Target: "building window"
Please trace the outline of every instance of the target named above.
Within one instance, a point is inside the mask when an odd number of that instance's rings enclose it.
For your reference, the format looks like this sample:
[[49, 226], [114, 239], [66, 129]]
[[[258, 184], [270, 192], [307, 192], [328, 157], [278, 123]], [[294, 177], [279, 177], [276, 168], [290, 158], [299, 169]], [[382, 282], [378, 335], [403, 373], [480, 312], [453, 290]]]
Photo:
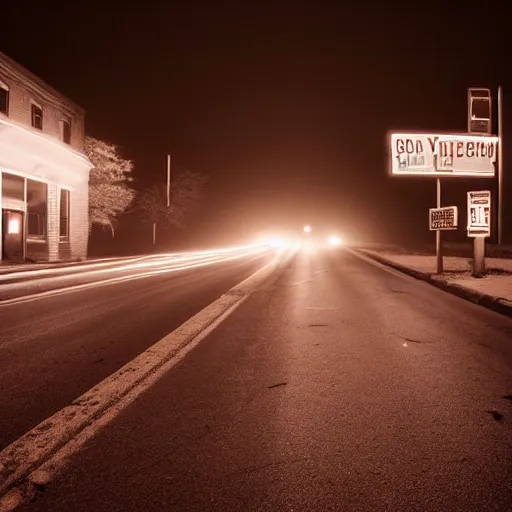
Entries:
[[64, 143], [69, 144], [71, 143], [71, 122], [68, 120], [62, 120], [61, 123], [61, 138]]
[[1, 81], [0, 82], [0, 113], [2, 113], [6, 115], [8, 115], [9, 103], [9, 90], [8, 86]]
[[25, 200], [24, 194], [25, 180], [24, 178], [19, 176], [7, 173], [2, 173], [2, 197], [5, 199], [9, 199], [23, 201]]
[[45, 238], [47, 233], [47, 187], [46, 183], [41, 182], [29, 179], [27, 179], [27, 200], [28, 236], [34, 238]]
[[60, 189], [60, 235], [61, 239], [69, 239], [69, 222], [70, 200], [70, 191], [65, 189]]
[[42, 130], [43, 128], [43, 111], [41, 107], [33, 103], [32, 102], [31, 109], [31, 117], [32, 127], [37, 128], [35, 129]]

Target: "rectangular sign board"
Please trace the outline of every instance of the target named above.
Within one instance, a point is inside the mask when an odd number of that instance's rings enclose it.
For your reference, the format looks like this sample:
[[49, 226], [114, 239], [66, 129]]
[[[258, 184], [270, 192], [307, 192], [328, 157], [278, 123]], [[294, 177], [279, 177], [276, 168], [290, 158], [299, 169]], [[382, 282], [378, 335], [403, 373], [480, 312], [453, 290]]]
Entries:
[[452, 230], [457, 229], [458, 223], [458, 210], [456, 206], [449, 206], [451, 207], [433, 208], [429, 209], [429, 226], [431, 231], [436, 230]]
[[392, 175], [443, 177], [451, 176], [470, 177], [494, 177], [496, 160], [498, 149], [498, 137], [481, 135], [406, 134], [390, 134], [390, 143], [391, 162], [390, 171]]
[[486, 88], [468, 88], [468, 132], [471, 134], [491, 134], [492, 130], [492, 99], [491, 90]]
[[491, 191], [471, 191], [467, 193], [467, 206], [468, 210], [467, 217], [467, 227], [468, 237], [490, 237], [490, 219], [491, 197]]

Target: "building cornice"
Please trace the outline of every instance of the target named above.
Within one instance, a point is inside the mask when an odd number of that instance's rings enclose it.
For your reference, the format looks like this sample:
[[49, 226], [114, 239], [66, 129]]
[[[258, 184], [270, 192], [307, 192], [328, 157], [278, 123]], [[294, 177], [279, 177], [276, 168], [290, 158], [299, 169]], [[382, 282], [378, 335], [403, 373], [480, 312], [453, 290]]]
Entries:
[[27, 69], [22, 66], [1, 51], [0, 54], [0, 73], [3, 72], [6, 78], [11, 78], [17, 81], [43, 100], [48, 103], [56, 107], [67, 110], [69, 114], [74, 113], [85, 114], [85, 109], [74, 102], [38, 77]]
[[18, 131], [22, 135], [41, 142], [44, 144], [59, 150], [71, 157], [78, 160], [90, 169], [90, 168], [94, 167], [86, 155], [73, 148], [67, 144], [43, 133], [29, 128], [14, 121], [2, 114], [0, 114], [0, 135], [3, 128], [6, 128]]

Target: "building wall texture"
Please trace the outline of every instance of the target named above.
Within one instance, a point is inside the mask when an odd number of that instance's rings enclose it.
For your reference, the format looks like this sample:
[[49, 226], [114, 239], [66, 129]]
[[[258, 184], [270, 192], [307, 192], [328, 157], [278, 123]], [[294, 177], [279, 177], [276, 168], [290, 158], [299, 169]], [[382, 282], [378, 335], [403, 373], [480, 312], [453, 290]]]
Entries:
[[[86, 258], [89, 232], [88, 193], [88, 182], [91, 165], [83, 153], [84, 143], [84, 110], [5, 55], [0, 52], [0, 87], [8, 88], [8, 114], [0, 113], [0, 172], [16, 175], [47, 183], [46, 214], [46, 236], [44, 240], [26, 239], [26, 258], [40, 260], [79, 259]], [[60, 188], [68, 189], [70, 196], [69, 219], [69, 235], [67, 239], [60, 237]], [[43, 130], [32, 127], [32, 104], [39, 106], [43, 112]], [[70, 123], [70, 144], [64, 142], [62, 135], [62, 120]], [[7, 208], [10, 200], [3, 198], [0, 192], [0, 208]], [[0, 245], [3, 239], [0, 235]]]
[[89, 238], [89, 218], [88, 187], [86, 183], [84, 186], [77, 188], [71, 192], [70, 211], [70, 241], [71, 257], [74, 259], [80, 259], [85, 257], [87, 253], [88, 242]]
[[71, 137], [70, 146], [79, 151], [83, 152], [85, 135], [84, 131], [85, 111], [80, 107], [15, 62], [0, 51], [0, 81], [6, 83], [9, 88], [9, 119], [31, 128], [31, 106], [34, 102], [43, 108], [44, 116], [42, 132], [58, 140], [61, 139], [60, 121], [67, 120], [71, 122]]

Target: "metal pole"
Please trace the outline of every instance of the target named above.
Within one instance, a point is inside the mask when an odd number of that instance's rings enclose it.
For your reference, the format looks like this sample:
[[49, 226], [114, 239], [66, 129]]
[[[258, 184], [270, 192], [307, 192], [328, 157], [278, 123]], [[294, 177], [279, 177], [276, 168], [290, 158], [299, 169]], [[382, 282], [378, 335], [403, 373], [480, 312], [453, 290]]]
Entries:
[[156, 243], [156, 222], [153, 222], [153, 245], [157, 244]]
[[498, 163], [498, 243], [500, 246], [503, 242], [503, 149], [502, 144], [503, 138], [502, 105], [503, 97], [502, 86], [499, 86], [498, 91]]
[[[436, 274], [443, 274], [443, 258], [441, 230], [437, 229], [436, 232]], [[436, 178], [437, 192], [437, 208], [441, 208], [441, 182], [440, 178]]]
[[169, 209], [170, 205], [170, 192], [171, 172], [171, 157], [169, 153], [167, 156], [167, 206]]
[[474, 237], [473, 254], [473, 277], [483, 277], [485, 274], [485, 237], [481, 236]]

